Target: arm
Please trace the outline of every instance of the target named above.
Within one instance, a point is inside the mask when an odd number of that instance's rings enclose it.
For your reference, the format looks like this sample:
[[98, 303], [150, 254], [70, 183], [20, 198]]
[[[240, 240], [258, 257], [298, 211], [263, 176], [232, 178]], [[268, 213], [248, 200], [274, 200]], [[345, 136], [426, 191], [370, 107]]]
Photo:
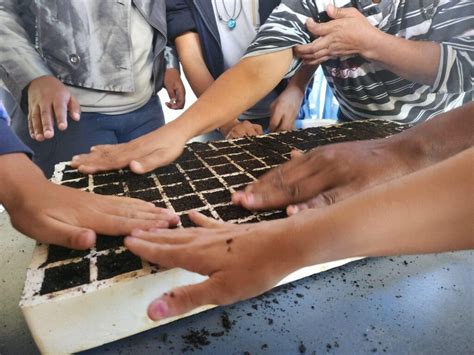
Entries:
[[165, 49], [165, 57], [166, 67], [164, 77], [164, 86], [168, 93], [170, 100], [171, 101], [166, 103], [166, 106], [170, 109], [178, 110], [183, 108], [185, 104], [185, 99], [186, 93], [184, 85], [181, 79], [180, 70], [180, 65], [175, 48], [171, 46], [167, 46]]
[[399, 179], [372, 189], [322, 211], [307, 211], [287, 219], [241, 226], [222, 224], [212, 221], [199, 214], [191, 214], [194, 221], [206, 227], [156, 233], [136, 232], [124, 242], [130, 250], [149, 262], [156, 263], [168, 268], [181, 267], [203, 275], [209, 275], [209, 279], [200, 284], [181, 287], [163, 295], [149, 305], [148, 314], [151, 319], [157, 320], [182, 314], [202, 305], [213, 304], [219, 305], [232, 303], [258, 295], [268, 290], [290, 273], [306, 266], [352, 257], [369, 256], [384, 256], [406, 254], [433, 253], [474, 248], [474, 239], [472, 233], [474, 229], [472, 197], [474, 193], [474, 177], [472, 173], [472, 163], [474, 159], [474, 147], [448, 160]]
[[208, 90], [201, 96], [199, 100], [177, 119], [158, 130], [137, 139], [129, 143], [116, 146], [95, 146], [90, 154], [73, 157], [72, 166], [77, 167], [84, 173], [93, 173], [99, 171], [116, 169], [129, 165], [133, 171], [140, 174], [149, 171], [158, 166], [165, 165], [176, 159], [182, 151], [185, 143], [194, 136], [199, 135], [217, 128], [237, 117], [246, 109], [254, 105], [262, 97], [269, 93], [281, 80], [289, 68], [293, 58], [291, 48], [269, 54], [245, 58], [235, 66], [222, 74]]
[[[188, 32], [181, 35], [175, 39], [176, 45], [183, 68], [187, 79], [195, 94], [198, 98], [214, 83], [214, 79], [208, 69], [202, 52], [202, 48], [198, 34], [194, 32]], [[249, 134], [262, 134], [261, 126], [253, 125], [249, 122], [244, 122], [240, 123], [237, 119], [235, 119], [226, 123], [219, 128], [222, 135], [227, 138], [238, 138], [230, 135], [234, 132], [241, 136]], [[260, 127], [260, 130], [256, 130]]]
[[317, 23], [310, 18], [307, 22], [307, 30], [318, 38], [310, 44], [298, 47], [294, 52], [308, 64], [320, 64], [331, 58], [357, 54], [368, 60], [375, 61], [385, 68], [406, 79], [429, 85], [434, 84], [438, 70], [441, 49], [439, 43], [407, 40], [383, 32], [370, 24], [363, 14], [354, 8], [339, 8], [329, 5], [327, 9], [328, 14], [333, 20], [326, 23]]
[[294, 123], [297, 116], [302, 105], [306, 88], [311, 80], [318, 66], [316, 65], [303, 65], [298, 71], [290, 80], [286, 88], [272, 104], [272, 115], [270, 121], [269, 130], [270, 132], [290, 130], [294, 128]]
[[[323, 207], [340, 201], [354, 194], [370, 187], [413, 172], [452, 156], [474, 145], [474, 102], [441, 115], [396, 135], [382, 139], [341, 143], [324, 146], [297, 157], [285, 164], [271, 171], [254, 184], [249, 186], [245, 191], [234, 194], [233, 202], [250, 209], [267, 209], [308, 202], [310, 207]], [[292, 207], [288, 212], [294, 212]]]
[[41, 242], [56, 244], [77, 249], [86, 249], [92, 247], [95, 242], [95, 232], [110, 235], [122, 235], [131, 231], [135, 228], [161, 228], [176, 224], [178, 220], [177, 216], [169, 212], [142, 201], [125, 198], [107, 197], [88, 193], [56, 185], [50, 182], [45, 178], [40, 169], [31, 162], [26, 155], [31, 153], [29, 149], [21, 143], [6, 124], [6, 115], [0, 103], [0, 203], [4, 204], [11, 218], [13, 226], [21, 232]]

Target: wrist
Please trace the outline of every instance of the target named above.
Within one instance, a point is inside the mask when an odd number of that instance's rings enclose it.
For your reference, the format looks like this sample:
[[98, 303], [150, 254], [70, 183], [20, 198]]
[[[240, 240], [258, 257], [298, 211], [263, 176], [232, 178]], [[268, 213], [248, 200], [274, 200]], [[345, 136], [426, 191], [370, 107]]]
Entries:
[[0, 202], [4, 205], [7, 210], [12, 210], [17, 206], [21, 206], [32, 196], [32, 192], [36, 190], [45, 191], [40, 185], [48, 182], [47, 180], [39, 168], [31, 162], [25, 154], [21, 153], [17, 153], [15, 154], [8, 154], [0, 156], [0, 166], [2, 167], [0, 173], [0, 181], [2, 181], [2, 185], [0, 188]]
[[359, 54], [368, 61], [383, 62], [384, 55], [393, 51], [391, 49], [387, 51], [386, 47], [395, 37], [387, 34], [377, 29], [374, 29], [373, 33], [374, 34], [364, 39], [366, 43], [362, 47], [362, 49]]

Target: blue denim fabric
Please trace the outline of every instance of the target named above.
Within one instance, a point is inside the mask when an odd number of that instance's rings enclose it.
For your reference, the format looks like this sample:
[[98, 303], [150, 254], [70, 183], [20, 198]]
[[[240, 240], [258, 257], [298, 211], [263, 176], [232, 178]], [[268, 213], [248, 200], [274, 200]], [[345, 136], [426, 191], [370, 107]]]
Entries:
[[92, 146], [103, 144], [114, 144], [125, 143], [157, 129], [165, 123], [161, 104], [157, 96], [153, 96], [147, 104], [138, 110], [123, 115], [107, 115], [96, 113], [82, 113], [80, 122], [68, 121], [68, 129], [63, 132], [56, 130], [54, 139], [43, 142], [34, 141], [29, 135], [27, 120], [17, 120], [12, 122], [13, 129], [24, 143], [34, 151], [34, 161], [43, 171], [47, 177], [52, 176], [55, 164], [65, 161], [69, 161], [75, 155], [89, 152]]

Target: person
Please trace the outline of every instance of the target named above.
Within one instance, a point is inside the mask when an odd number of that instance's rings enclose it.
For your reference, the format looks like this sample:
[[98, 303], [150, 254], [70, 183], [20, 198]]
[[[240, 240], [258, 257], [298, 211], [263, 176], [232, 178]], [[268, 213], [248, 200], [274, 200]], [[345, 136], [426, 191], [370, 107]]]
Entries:
[[28, 120], [13, 120], [13, 127], [17, 134], [35, 153], [35, 161], [48, 176], [52, 175], [56, 163], [69, 160], [75, 154], [87, 152], [93, 145], [124, 143], [154, 130], [165, 124], [160, 101], [156, 94], [165, 84], [171, 99], [169, 107], [176, 109], [184, 107], [185, 92], [178, 69], [179, 65], [170, 48], [166, 48], [166, 10], [164, 2], [133, 1], [129, 0], [118, 3], [86, 0], [56, 2], [52, 5], [30, 0], [6, 0], [0, 9], [0, 61], [1, 73], [11, 91], [22, 104], [23, 110], [28, 113]]
[[235, 225], [218, 222], [196, 212], [190, 214], [191, 219], [203, 228], [155, 232], [135, 231], [125, 239], [125, 246], [143, 259], [167, 268], [180, 267], [209, 277], [205, 282], [173, 289], [157, 298], [148, 306], [148, 317], [155, 321], [184, 314], [202, 305], [226, 305], [259, 295], [273, 287], [288, 274], [304, 267], [346, 258], [385, 256], [405, 254], [436, 253], [474, 248], [474, 206], [472, 200], [474, 193], [474, 177], [472, 166], [474, 159], [474, 148], [471, 147], [453, 157], [413, 173], [372, 188], [322, 210], [306, 210], [286, 219], [253, 224]]
[[157, 208], [152, 204], [135, 199], [114, 197], [97, 195], [53, 184], [47, 180], [39, 168], [30, 161], [31, 152], [13, 133], [7, 123], [8, 115], [0, 101], [0, 179], [2, 183], [0, 187], [0, 203], [4, 205], [9, 214], [13, 226], [19, 231], [39, 242], [54, 244], [75, 249], [87, 249], [92, 247], [95, 243], [97, 233], [108, 235], [125, 235], [138, 228], [149, 230], [174, 226], [178, 223], [178, 217], [166, 209]]
[[[474, 3], [470, 1], [450, 1], [433, 4], [428, 12], [421, 2], [404, 2], [382, 1], [378, 3], [362, 1], [339, 1], [340, 5], [355, 5], [358, 9], [333, 7], [330, 1], [317, 2], [313, 0], [284, 0], [262, 27], [246, 55], [238, 64], [219, 77], [194, 105], [177, 119], [160, 129], [127, 144], [115, 146], [97, 146], [90, 154], [76, 156], [73, 163], [80, 171], [89, 172], [116, 169], [128, 165], [135, 173], [143, 173], [171, 162], [181, 153], [184, 145], [190, 138], [216, 128], [236, 117], [270, 91], [284, 76], [292, 75], [302, 62], [293, 56], [293, 48], [300, 44], [309, 44], [313, 36], [306, 27], [307, 18], [314, 18], [321, 23], [326, 17], [326, 11], [320, 6], [327, 5], [327, 14], [336, 19], [326, 24], [314, 25], [329, 33], [336, 31], [335, 38], [349, 38], [352, 49], [347, 50], [340, 43], [342, 57], [335, 61], [341, 65], [334, 73], [338, 80], [333, 89], [341, 105], [341, 112], [348, 118], [371, 118], [392, 119], [415, 124], [433, 117], [437, 114], [457, 107], [472, 100], [471, 65], [474, 53], [470, 44], [470, 17], [474, 11]], [[380, 46], [386, 52], [384, 57], [377, 56], [380, 41], [396, 42], [397, 51]], [[410, 14], [420, 14], [409, 21], [403, 20]], [[364, 7], [365, 3], [370, 3], [369, 9]]]
[[[216, 0], [212, 1], [204, 0], [197, 1], [177, 0], [167, 0], [168, 39], [174, 43], [185, 74], [195, 94], [198, 98], [224, 71], [237, 64], [256, 35], [260, 26], [265, 22], [274, 8], [280, 4], [280, 0], [265, 1], [247, 0]], [[267, 95], [255, 105], [247, 110], [239, 117], [219, 127], [219, 131], [225, 138], [229, 139], [261, 134], [268, 128], [270, 132], [294, 129], [295, 122], [303, 102], [306, 87], [314, 72], [314, 66], [309, 66], [301, 69], [287, 84], [286, 80], [281, 82]]]
[[320, 147], [305, 154], [295, 153], [292, 160], [266, 174], [257, 182], [238, 192], [233, 195], [233, 203], [252, 210], [286, 208], [290, 215], [302, 209], [326, 207], [345, 199], [359, 192], [374, 186], [413, 172], [446, 159], [474, 145], [474, 101], [459, 108], [440, 115], [430, 120], [388, 138], [332, 144]]

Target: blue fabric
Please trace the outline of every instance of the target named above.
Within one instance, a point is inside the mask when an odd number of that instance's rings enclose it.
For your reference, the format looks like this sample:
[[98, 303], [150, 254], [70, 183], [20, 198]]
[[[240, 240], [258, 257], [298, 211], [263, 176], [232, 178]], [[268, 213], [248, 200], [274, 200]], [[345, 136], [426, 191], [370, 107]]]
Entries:
[[298, 119], [338, 119], [339, 104], [327, 82], [327, 81], [321, 68], [318, 68], [315, 74], [312, 82], [307, 88], [305, 95], [305, 99], [299, 114]]
[[9, 117], [2, 103], [0, 101], [0, 155], [15, 153], [25, 153], [31, 156], [32, 152], [17, 138], [8, 125]]
[[74, 155], [88, 153], [91, 147], [96, 145], [125, 143], [157, 129], [165, 124], [162, 108], [158, 97], [154, 96], [147, 104], [138, 110], [123, 115], [107, 115], [96, 113], [82, 113], [80, 123], [69, 119], [67, 131], [61, 132], [56, 130], [54, 139], [42, 142], [34, 141], [29, 135], [27, 120], [13, 122], [13, 127], [18, 136], [34, 151], [34, 161], [43, 171], [47, 177], [51, 176], [57, 163], [70, 160]]

